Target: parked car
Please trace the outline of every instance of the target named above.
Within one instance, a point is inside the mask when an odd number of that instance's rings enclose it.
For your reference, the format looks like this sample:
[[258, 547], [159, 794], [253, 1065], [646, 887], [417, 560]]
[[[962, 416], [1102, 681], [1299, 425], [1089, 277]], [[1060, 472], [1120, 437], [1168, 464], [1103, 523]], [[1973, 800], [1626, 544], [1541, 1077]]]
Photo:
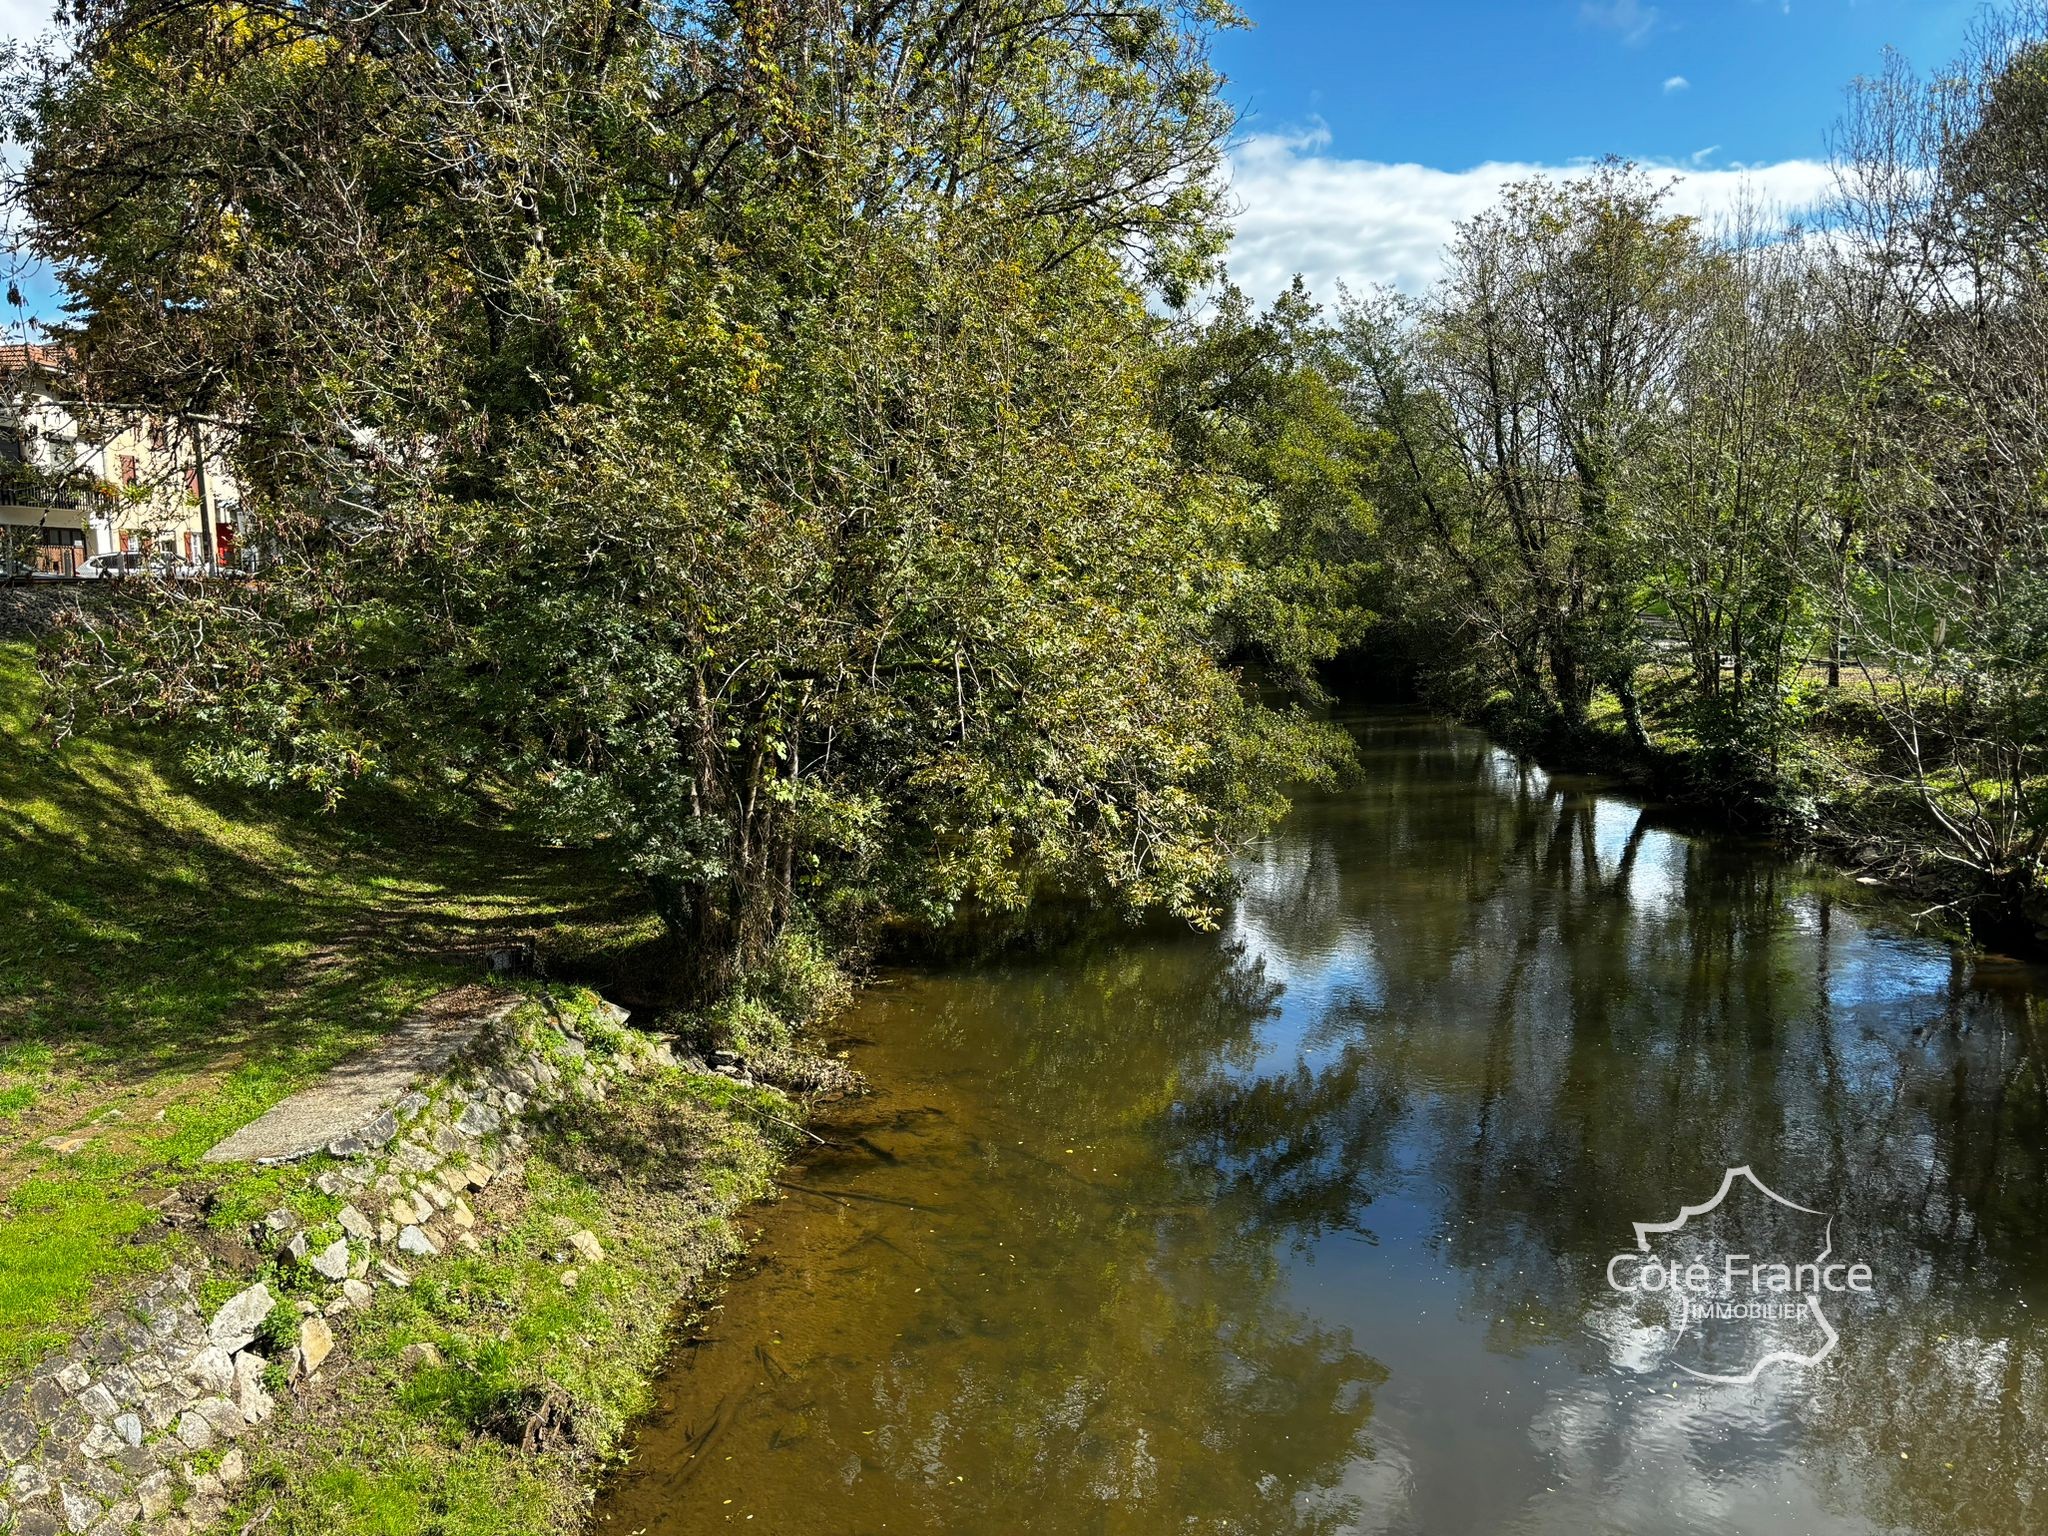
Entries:
[[37, 574], [34, 567], [28, 563], [12, 559], [0, 559], [0, 582], [12, 583], [31, 579]]
[[204, 574], [201, 568], [168, 551], [123, 551], [92, 556], [78, 566], [77, 574], [80, 579], [115, 579], [140, 576], [150, 576], [167, 580], [196, 579]]
[[77, 574], [80, 579], [113, 579], [142, 574], [149, 568], [150, 556], [140, 551], [121, 551], [91, 556], [78, 567]]

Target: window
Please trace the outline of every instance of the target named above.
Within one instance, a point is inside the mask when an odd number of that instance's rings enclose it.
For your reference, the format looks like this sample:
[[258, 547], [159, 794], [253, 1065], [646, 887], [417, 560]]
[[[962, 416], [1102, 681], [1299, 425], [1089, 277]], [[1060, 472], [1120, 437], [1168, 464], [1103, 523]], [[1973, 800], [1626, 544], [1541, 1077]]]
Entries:
[[119, 459], [119, 474], [120, 484], [124, 486], [135, 486], [138, 482], [138, 461], [136, 455], [121, 455]]
[[151, 422], [148, 434], [150, 452], [163, 455], [168, 449], [168, 436], [166, 426], [161, 422]]

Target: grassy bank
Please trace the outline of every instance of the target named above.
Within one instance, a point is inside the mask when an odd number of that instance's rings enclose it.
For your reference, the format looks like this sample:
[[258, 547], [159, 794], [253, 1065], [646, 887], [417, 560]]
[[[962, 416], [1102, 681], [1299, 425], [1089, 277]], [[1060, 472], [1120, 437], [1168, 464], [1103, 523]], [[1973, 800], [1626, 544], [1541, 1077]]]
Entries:
[[[249, 1462], [248, 1480], [217, 1529], [355, 1536], [569, 1532], [582, 1522], [598, 1473], [647, 1399], [649, 1377], [664, 1355], [677, 1299], [696, 1293], [743, 1241], [737, 1213], [770, 1190], [801, 1112], [777, 1092], [682, 1068], [631, 1081], [604, 1103], [573, 1103], [533, 1124], [524, 1180], [495, 1183], [475, 1200], [483, 1243], [477, 1254], [454, 1253], [417, 1271], [410, 1290], [381, 1289], [372, 1305], [337, 1319], [338, 1354], [316, 1380], [302, 1384]], [[602, 1239], [603, 1261], [576, 1264], [564, 1237], [585, 1228]], [[564, 1284], [565, 1257], [574, 1265], [574, 1285]]]
[[163, 1266], [206, 1232], [191, 1214], [258, 1203], [269, 1175], [201, 1170], [203, 1149], [384, 1032], [428, 995], [479, 974], [483, 952], [520, 936], [577, 965], [622, 950], [643, 935], [639, 905], [594, 863], [574, 853], [538, 848], [510, 827], [472, 824], [454, 833], [399, 794], [363, 795], [332, 816], [307, 803], [200, 791], [181, 775], [175, 742], [130, 733], [52, 745], [38, 732], [43, 697], [27, 641], [0, 641], [0, 1050], [0, 1379], [15, 1375], [69, 1335], [108, 1294]]
[[[174, 739], [125, 732], [53, 745], [40, 734], [41, 692], [28, 642], [0, 641], [0, 905], [12, 919], [0, 928], [0, 1381], [16, 1378], [121, 1294], [175, 1261], [205, 1259], [210, 1305], [257, 1277], [287, 1284], [276, 1262], [246, 1246], [251, 1222], [276, 1206], [331, 1224], [337, 1202], [312, 1185], [317, 1166], [217, 1169], [197, 1161], [206, 1147], [382, 1034], [431, 995], [478, 976], [487, 950], [527, 940], [562, 970], [600, 974], [621, 965], [651, 933], [640, 902], [590, 858], [538, 847], [510, 824], [451, 823], [399, 793], [360, 794], [333, 815], [307, 803], [198, 789], [181, 771]], [[408, 1290], [379, 1287], [368, 1306], [333, 1319], [340, 1345], [325, 1371], [297, 1385], [246, 1455], [236, 1505], [217, 1529], [361, 1533], [567, 1531], [580, 1522], [599, 1471], [644, 1400], [676, 1306], [741, 1246], [737, 1212], [769, 1191], [803, 1111], [775, 1090], [680, 1067], [632, 1079], [605, 1102], [570, 1101], [531, 1122], [523, 1178], [499, 1180], [473, 1198], [483, 1243], [421, 1267]], [[819, 951], [793, 943], [751, 993], [698, 1022], [699, 1043], [789, 1058], [788, 1014], [832, 1002], [837, 978]], [[563, 1284], [565, 1234], [601, 1233], [606, 1256]]]

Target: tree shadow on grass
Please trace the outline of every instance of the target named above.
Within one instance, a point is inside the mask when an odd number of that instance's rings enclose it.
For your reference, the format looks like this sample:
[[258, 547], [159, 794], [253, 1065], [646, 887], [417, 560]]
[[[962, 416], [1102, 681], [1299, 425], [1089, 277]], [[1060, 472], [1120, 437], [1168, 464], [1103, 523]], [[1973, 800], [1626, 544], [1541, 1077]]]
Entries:
[[454, 823], [397, 789], [367, 790], [330, 815], [303, 797], [194, 788], [180, 776], [174, 738], [128, 731], [53, 745], [34, 736], [34, 700], [19, 695], [28, 668], [12, 655], [0, 658], [0, 967], [0, 1082], [27, 1062], [66, 1067], [101, 1081], [128, 1082], [232, 1062], [311, 1070], [375, 1037], [435, 982], [474, 979], [488, 950], [526, 940], [580, 954], [628, 937], [642, 917], [632, 891], [586, 851], [544, 848], [508, 827]]

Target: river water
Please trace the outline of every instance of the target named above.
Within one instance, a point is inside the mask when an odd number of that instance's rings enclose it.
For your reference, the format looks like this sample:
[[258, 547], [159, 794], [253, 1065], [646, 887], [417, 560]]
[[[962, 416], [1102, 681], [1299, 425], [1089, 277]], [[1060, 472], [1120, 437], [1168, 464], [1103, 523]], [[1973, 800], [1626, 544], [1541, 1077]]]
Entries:
[[[1015, 960], [892, 977], [860, 999], [844, 1026], [878, 1092], [827, 1119], [828, 1145], [792, 1168], [723, 1304], [688, 1329], [633, 1455], [598, 1507], [598, 1532], [983, 1533], [2044, 1533], [2048, 1515], [2048, 1102], [2041, 972], [1904, 934], [1860, 891], [1733, 838], [1683, 836], [1627, 800], [1518, 762], [1471, 732], [1417, 717], [1360, 721], [1363, 787], [1302, 805], [1248, 864], [1244, 894], [1218, 933], [1132, 932]], [[1727, 1256], [1861, 1262], [1867, 1286], [1807, 1277], [1777, 1320], [1674, 1323], [1671, 1295], [1642, 1289], [1647, 1253], [1730, 1283]], [[1636, 1233], [1709, 1201], [1727, 1179], [1729, 1196], [1670, 1232]]]

